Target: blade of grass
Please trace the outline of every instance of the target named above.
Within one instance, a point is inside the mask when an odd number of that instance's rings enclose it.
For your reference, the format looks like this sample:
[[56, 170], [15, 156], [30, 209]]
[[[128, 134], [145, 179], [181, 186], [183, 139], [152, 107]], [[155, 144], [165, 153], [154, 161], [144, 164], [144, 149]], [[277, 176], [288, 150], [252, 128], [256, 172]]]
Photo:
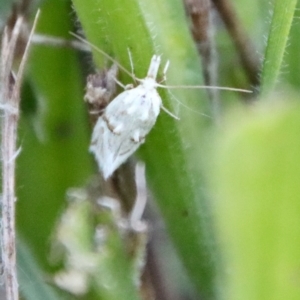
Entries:
[[282, 75], [289, 85], [292, 85], [294, 89], [300, 89], [300, 81], [299, 77], [300, 69], [300, 57], [299, 53], [300, 45], [300, 38], [299, 40], [300, 32], [300, 25], [299, 21], [300, 15], [300, 3], [298, 0], [292, 25], [290, 34], [288, 50], [285, 57], [285, 63], [288, 67], [288, 72], [284, 72]]
[[266, 48], [265, 53], [261, 75], [261, 95], [264, 96], [270, 92], [275, 86], [278, 79], [283, 60], [284, 52], [286, 48], [289, 33], [295, 10], [297, 2], [296, 0], [288, 0], [284, 1], [280, 0], [276, 0], [274, 3], [274, 8], [272, 20]]

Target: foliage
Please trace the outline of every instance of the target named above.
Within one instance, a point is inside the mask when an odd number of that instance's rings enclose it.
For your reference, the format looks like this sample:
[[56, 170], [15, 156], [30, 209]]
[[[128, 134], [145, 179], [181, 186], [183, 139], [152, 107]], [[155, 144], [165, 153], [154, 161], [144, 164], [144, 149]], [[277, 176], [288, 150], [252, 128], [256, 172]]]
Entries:
[[[136, 156], [146, 163], [147, 183], [172, 241], [171, 255], [161, 247], [158, 261], [167, 260], [166, 265], [174, 263], [174, 248], [180, 262], [175, 273], [187, 273], [187, 278], [163, 271], [164, 275], [176, 281], [175, 294], [196, 294], [195, 299], [264, 299], [299, 299], [299, 292], [293, 285], [297, 282], [298, 240], [298, 175], [298, 127], [300, 108], [296, 101], [298, 91], [299, 57], [297, 50], [299, 26], [293, 17], [297, 2], [277, 0], [271, 4], [242, 0], [234, 4], [238, 15], [241, 32], [246, 27], [255, 47], [263, 58], [258, 77], [263, 86], [252, 86], [225, 29], [212, 20], [216, 34], [214, 64], [219, 64], [216, 76], [220, 85], [252, 89], [257, 92], [250, 97], [243, 93], [221, 92], [221, 112], [217, 120], [207, 93], [199, 89], [158, 90], [165, 106], [180, 117], [180, 121], [174, 120], [163, 112]], [[78, 218], [67, 237], [74, 237], [72, 250], [93, 260], [98, 269], [87, 271], [87, 291], [79, 296], [61, 291], [54, 283], [53, 274], [69, 267], [70, 247], [63, 245], [64, 256], [54, 257], [50, 249], [61, 222], [76, 204], [66, 201], [67, 191], [76, 186], [89, 191], [88, 182], [97, 169], [88, 151], [91, 128], [83, 100], [85, 76], [94, 68], [103, 69], [112, 65], [102, 54], [93, 49], [93, 61], [72, 48], [59, 48], [48, 45], [33, 45], [23, 91], [22, 114], [19, 126], [19, 142], [23, 150], [17, 161], [17, 223], [20, 240], [19, 245], [20, 291], [24, 299], [54, 299], [108, 299], [139, 299], [136, 265], [143, 262], [142, 254], [137, 260], [128, 253], [128, 233], [120, 227], [113, 209], [96, 214], [90, 204], [80, 206], [74, 213]], [[153, 53], [162, 54], [163, 62], [171, 61], [167, 76], [167, 85], [204, 85], [200, 57], [190, 29], [192, 25], [181, 1], [162, 0], [73, 0], [72, 4], [66, 0], [48, 0], [41, 3], [41, 15], [37, 30], [39, 34], [71, 39], [70, 32], [81, 26], [87, 40], [106, 52], [130, 71], [129, 49], [137, 78], [144, 78]], [[92, 236], [94, 228], [104, 230], [108, 248], [96, 248]], [[133, 82], [128, 75], [120, 72], [119, 80], [124, 84]], [[264, 106], [253, 103], [250, 108], [244, 102], [263, 102]], [[93, 197], [89, 194], [84, 199], [89, 203]], [[274, 14], [269, 17], [269, 9], [274, 9]], [[288, 92], [291, 86], [295, 89], [294, 93]]]

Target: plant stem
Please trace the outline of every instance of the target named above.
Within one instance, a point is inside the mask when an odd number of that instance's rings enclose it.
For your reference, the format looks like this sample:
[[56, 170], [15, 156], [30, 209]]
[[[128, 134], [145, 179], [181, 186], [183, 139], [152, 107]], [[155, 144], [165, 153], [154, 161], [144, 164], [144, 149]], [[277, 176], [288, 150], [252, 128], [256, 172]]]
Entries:
[[12, 72], [12, 68], [15, 50], [23, 22], [23, 16], [19, 16], [11, 33], [6, 27], [2, 39], [1, 64], [0, 70], [1, 96], [1, 102], [0, 107], [3, 111], [2, 126], [2, 190], [2, 237], [2, 257], [4, 272], [4, 277], [6, 289], [6, 300], [19, 300], [16, 261], [16, 248], [15, 207], [16, 198], [15, 191], [15, 160], [19, 152], [16, 148], [18, 119], [19, 115], [20, 89], [25, 65], [28, 55], [30, 40], [37, 21], [38, 13], [36, 16], [33, 28], [30, 35], [21, 61], [17, 75], [15, 79]]

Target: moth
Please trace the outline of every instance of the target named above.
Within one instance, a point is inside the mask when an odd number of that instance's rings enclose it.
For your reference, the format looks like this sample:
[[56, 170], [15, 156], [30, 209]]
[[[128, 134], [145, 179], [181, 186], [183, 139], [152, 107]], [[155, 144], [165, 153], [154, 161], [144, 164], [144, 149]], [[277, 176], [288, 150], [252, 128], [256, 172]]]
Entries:
[[[91, 144], [89, 149], [95, 156], [104, 179], [108, 179], [117, 168], [129, 158], [139, 147], [145, 140], [146, 135], [150, 132], [156, 121], [161, 109], [162, 109], [177, 120], [178, 118], [166, 109], [162, 104], [161, 98], [157, 91], [157, 87], [166, 88], [198, 88], [230, 90], [234, 91], [251, 92], [247, 90], [225, 87], [203, 86], [168, 86], [160, 84], [156, 80], [161, 61], [160, 56], [154, 55], [151, 60], [146, 77], [143, 79], [138, 79], [134, 76], [107, 54], [103, 51], [75, 34], [71, 34], [99, 52], [118, 66], [122, 70], [140, 83], [137, 87], [128, 89], [121, 93], [106, 106], [102, 115], [98, 118], [92, 134]], [[163, 71], [163, 79], [165, 79], [169, 63], [168, 61]], [[117, 83], [121, 84], [115, 79]]]
[[109, 178], [113, 172], [133, 154], [145, 140], [146, 135], [150, 132], [156, 121], [162, 106], [162, 101], [156, 89], [158, 85], [156, 79], [161, 61], [160, 56], [154, 55], [151, 60], [147, 75], [144, 79], [139, 80], [140, 84], [136, 87], [125, 91], [120, 94], [108, 104], [103, 113], [98, 119], [93, 131], [90, 151], [94, 154], [104, 178]]

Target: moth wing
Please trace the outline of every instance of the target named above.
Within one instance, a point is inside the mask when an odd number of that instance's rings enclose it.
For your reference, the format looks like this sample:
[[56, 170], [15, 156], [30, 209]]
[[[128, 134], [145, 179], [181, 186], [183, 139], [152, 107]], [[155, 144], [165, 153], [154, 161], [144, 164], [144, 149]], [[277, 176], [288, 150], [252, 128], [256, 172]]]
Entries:
[[132, 155], [143, 142], [145, 137], [149, 132], [155, 123], [158, 114], [161, 101], [160, 97], [156, 92], [150, 93], [140, 88], [136, 88], [131, 90], [123, 92], [108, 105], [103, 116], [99, 118], [93, 132], [92, 141], [90, 151], [94, 153], [98, 162], [104, 178], [108, 178], [128, 157]]
[[126, 126], [130, 123], [130, 119], [126, 110], [130, 105], [132, 101], [132, 94], [133, 90], [123, 92], [114, 99], [107, 107], [103, 115], [98, 119], [93, 131], [90, 151], [93, 152], [99, 165], [100, 169], [103, 174], [104, 178], [108, 178], [139, 146], [132, 142], [129, 137], [130, 136], [131, 126]]

